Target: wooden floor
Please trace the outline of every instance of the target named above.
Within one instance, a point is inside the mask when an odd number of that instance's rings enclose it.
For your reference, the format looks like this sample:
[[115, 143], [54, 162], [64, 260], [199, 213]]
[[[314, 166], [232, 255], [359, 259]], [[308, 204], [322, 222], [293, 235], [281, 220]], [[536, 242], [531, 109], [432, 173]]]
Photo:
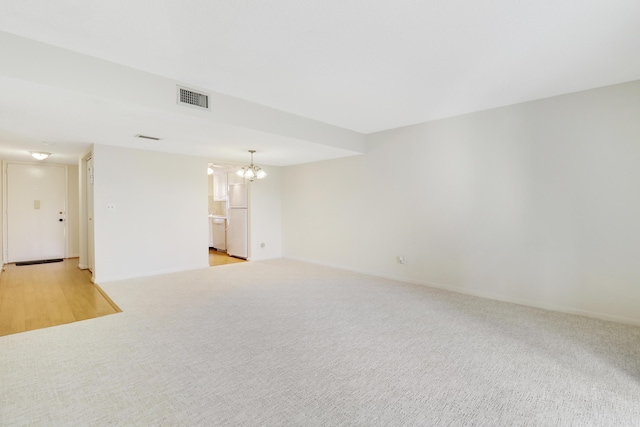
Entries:
[[78, 258], [72, 258], [56, 263], [21, 266], [13, 264], [5, 265], [4, 270], [0, 275], [0, 336], [69, 323], [116, 313], [121, 311], [98, 287], [91, 282], [91, 272], [78, 269]]
[[[23, 332], [113, 314], [121, 311], [98, 286], [91, 283], [91, 273], [87, 270], [77, 269], [78, 259], [73, 257], [62, 262], [22, 266], [7, 264], [0, 276], [0, 336]], [[245, 260], [229, 256], [225, 253], [210, 249], [209, 254], [209, 265], [213, 266], [245, 262]]]
[[209, 265], [212, 266], [230, 264], [242, 262], [246, 262], [245, 260], [238, 258], [232, 257], [228, 255], [224, 252], [219, 252], [214, 249], [209, 249]]

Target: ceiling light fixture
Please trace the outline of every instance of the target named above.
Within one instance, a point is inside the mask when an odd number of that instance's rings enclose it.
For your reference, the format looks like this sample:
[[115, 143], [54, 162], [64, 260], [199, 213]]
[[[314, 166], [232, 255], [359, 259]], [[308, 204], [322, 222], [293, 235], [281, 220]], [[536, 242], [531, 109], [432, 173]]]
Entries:
[[38, 160], [43, 160], [48, 158], [51, 154], [52, 153], [45, 152], [29, 151], [32, 157]]
[[251, 153], [251, 161], [250, 165], [244, 167], [236, 172], [237, 175], [247, 179], [252, 182], [256, 179], [262, 179], [268, 174], [258, 166], [254, 165], [253, 160], [253, 154], [257, 151], [253, 150], [248, 150], [249, 153]]

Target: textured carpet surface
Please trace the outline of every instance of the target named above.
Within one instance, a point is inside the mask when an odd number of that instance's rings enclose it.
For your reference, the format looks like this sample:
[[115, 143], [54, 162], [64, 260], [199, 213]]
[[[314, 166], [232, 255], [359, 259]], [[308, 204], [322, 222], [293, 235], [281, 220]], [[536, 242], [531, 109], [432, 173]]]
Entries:
[[191, 425], [265, 426], [274, 425], [327, 426], [358, 425], [403, 425], [640, 426], [640, 328], [498, 302], [286, 260], [227, 265], [204, 270], [100, 284], [124, 313], [0, 338], [0, 426], [29, 425]]

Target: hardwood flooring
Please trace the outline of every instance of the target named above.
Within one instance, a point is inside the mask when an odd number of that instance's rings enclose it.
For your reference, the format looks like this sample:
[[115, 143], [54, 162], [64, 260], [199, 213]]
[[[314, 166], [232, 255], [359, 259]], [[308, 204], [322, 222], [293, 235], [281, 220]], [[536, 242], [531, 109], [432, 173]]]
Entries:
[[229, 256], [224, 252], [219, 252], [214, 249], [209, 249], [209, 265], [212, 266], [230, 264], [242, 262], [246, 262], [245, 260]]
[[[91, 272], [78, 269], [78, 258], [72, 258], [56, 263], [17, 266], [13, 264], [6, 264], [0, 276], [0, 336], [23, 332], [113, 314], [121, 311], [99, 287], [91, 282]], [[213, 266], [245, 262], [245, 260], [229, 256], [225, 253], [209, 249], [209, 265]]]
[[78, 269], [78, 258], [72, 258], [56, 263], [19, 266], [12, 264], [5, 265], [4, 270], [0, 275], [0, 336], [6, 335], [99, 317], [121, 311], [98, 286], [91, 283], [91, 272]]

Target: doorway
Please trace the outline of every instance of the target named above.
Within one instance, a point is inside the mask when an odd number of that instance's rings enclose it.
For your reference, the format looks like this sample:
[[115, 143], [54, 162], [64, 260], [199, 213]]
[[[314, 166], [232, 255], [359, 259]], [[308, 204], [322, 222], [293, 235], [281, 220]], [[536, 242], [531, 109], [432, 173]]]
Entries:
[[86, 212], [87, 234], [87, 268], [93, 275], [94, 271], [95, 258], [94, 251], [94, 223], [93, 219], [94, 215], [94, 169], [93, 158], [89, 157], [86, 161], [86, 175], [85, 173], [86, 180], [85, 184], [86, 192]]
[[5, 263], [24, 262], [66, 258], [66, 235], [67, 231], [66, 220], [67, 201], [66, 194], [66, 169], [64, 165], [53, 165], [6, 163], [6, 172], [5, 251]]
[[[209, 256], [209, 265], [213, 266], [244, 262], [248, 259], [247, 249], [248, 245], [247, 231], [248, 225], [247, 219], [248, 205], [247, 186], [244, 178], [238, 177], [234, 171], [238, 168], [228, 165], [220, 165], [209, 163], [208, 186]], [[237, 213], [243, 213], [245, 217], [237, 219]]]
[[209, 248], [209, 266], [215, 266], [246, 262], [246, 260], [230, 256], [225, 252], [220, 252], [213, 248]]

